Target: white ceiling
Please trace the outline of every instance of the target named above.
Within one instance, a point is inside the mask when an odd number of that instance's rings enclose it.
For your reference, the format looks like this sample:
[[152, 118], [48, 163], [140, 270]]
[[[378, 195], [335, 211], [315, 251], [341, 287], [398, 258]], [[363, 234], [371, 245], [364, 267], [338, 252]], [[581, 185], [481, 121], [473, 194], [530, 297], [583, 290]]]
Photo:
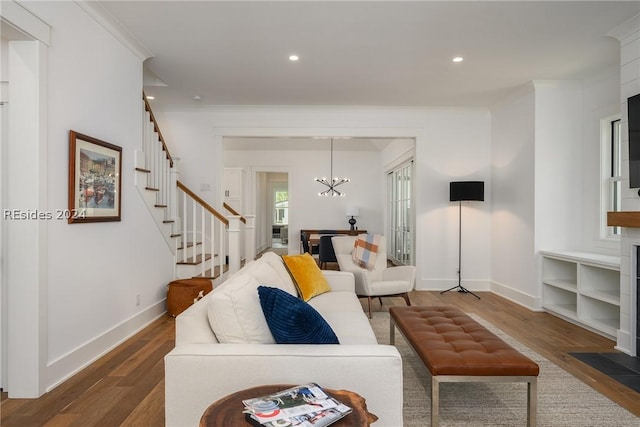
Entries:
[[[507, 1], [371, 1], [281, 1], [102, 1], [97, 4], [128, 29], [132, 36], [153, 54], [145, 66], [168, 86], [145, 86], [146, 93], [157, 97], [151, 105], [316, 105], [399, 106], [455, 106], [482, 107], [491, 105], [513, 89], [535, 79], [565, 79], [580, 78], [620, 62], [618, 41], [605, 35], [611, 29], [640, 12], [640, 2], [594, 1]], [[455, 65], [451, 60], [456, 55], [464, 56], [464, 62]], [[301, 57], [296, 64], [287, 59], [293, 52]]]

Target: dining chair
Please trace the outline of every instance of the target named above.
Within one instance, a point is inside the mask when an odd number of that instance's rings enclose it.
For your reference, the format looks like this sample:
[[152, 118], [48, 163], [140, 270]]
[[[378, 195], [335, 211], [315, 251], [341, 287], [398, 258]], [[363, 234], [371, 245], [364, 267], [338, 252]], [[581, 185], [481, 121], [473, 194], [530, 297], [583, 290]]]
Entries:
[[309, 240], [309, 238], [305, 232], [301, 232], [300, 236], [303, 249], [303, 252], [307, 252], [311, 254], [315, 259], [316, 257], [319, 253], [319, 249], [317, 245], [310, 245]]
[[327, 262], [331, 262], [335, 263], [337, 261], [335, 253], [332, 242], [332, 235], [324, 235], [320, 237], [318, 260], [321, 269], [323, 269]]

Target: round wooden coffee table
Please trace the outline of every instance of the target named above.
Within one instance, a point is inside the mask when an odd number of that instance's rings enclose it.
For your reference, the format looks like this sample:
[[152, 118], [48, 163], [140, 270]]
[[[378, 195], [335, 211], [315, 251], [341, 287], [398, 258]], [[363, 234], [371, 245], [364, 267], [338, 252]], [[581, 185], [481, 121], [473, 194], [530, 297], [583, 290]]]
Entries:
[[[205, 411], [201, 418], [199, 426], [204, 427], [231, 426], [251, 426], [251, 424], [245, 419], [243, 400], [258, 397], [286, 389], [295, 386], [290, 384], [282, 385], [267, 385], [259, 386], [239, 391], [220, 399], [209, 406]], [[341, 427], [363, 427], [368, 426], [378, 420], [377, 416], [368, 412], [365, 399], [354, 392], [343, 390], [324, 389], [325, 392], [353, 409], [353, 412], [331, 425]]]

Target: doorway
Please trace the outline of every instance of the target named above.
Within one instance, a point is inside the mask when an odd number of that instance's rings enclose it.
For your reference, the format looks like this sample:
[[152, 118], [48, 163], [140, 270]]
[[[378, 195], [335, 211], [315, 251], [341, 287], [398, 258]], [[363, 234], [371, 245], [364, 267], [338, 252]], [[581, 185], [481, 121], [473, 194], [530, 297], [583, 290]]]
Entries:
[[[46, 223], [39, 221], [19, 221], [5, 215], [11, 209], [32, 209], [40, 211], [46, 211], [43, 195], [47, 194], [46, 181], [40, 178], [47, 174], [46, 154], [47, 150], [46, 125], [45, 93], [47, 44], [37, 40], [32, 40], [15, 30], [7, 36], [4, 24], [2, 30], [2, 75], [4, 103], [2, 111], [0, 170], [1, 201], [3, 213], [3, 221], [0, 233], [1, 242], [0, 301], [2, 308], [0, 327], [0, 365], [2, 372], [0, 379], [3, 390], [12, 398], [32, 398], [41, 396], [46, 389], [47, 347], [46, 246]], [[29, 164], [33, 167], [26, 170], [18, 165]]]
[[256, 203], [256, 217], [261, 219], [257, 221], [262, 227], [257, 226], [258, 241], [261, 242], [258, 252], [271, 251], [281, 255], [288, 253], [289, 239], [289, 193], [288, 172], [261, 171], [256, 173], [256, 189], [255, 193]]
[[[0, 55], [3, 59], [0, 64], [0, 211], [4, 211], [6, 207], [6, 185], [7, 181], [4, 175], [6, 172], [6, 160], [8, 137], [8, 51], [8, 40], [2, 37], [0, 47]], [[6, 270], [4, 261], [7, 250], [6, 234], [4, 230], [5, 226], [5, 220], [0, 225], [0, 341], [0, 389], [4, 390], [8, 389], [6, 384], [8, 367], [7, 348], [7, 338], [8, 334], [7, 323], [7, 289]]]
[[412, 157], [387, 172], [387, 193], [388, 197], [387, 210], [388, 223], [387, 234], [387, 254], [392, 263], [396, 265], [415, 265], [415, 221], [413, 205], [414, 205], [414, 171], [414, 162]]

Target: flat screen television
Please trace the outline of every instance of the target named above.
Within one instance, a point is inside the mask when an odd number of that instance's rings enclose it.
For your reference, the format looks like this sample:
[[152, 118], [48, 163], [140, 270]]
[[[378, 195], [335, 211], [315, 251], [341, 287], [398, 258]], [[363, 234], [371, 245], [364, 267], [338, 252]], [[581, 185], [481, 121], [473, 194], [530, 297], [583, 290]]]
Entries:
[[639, 94], [629, 98], [627, 104], [628, 110], [629, 156], [629, 184], [630, 188], [640, 188], [640, 94]]

